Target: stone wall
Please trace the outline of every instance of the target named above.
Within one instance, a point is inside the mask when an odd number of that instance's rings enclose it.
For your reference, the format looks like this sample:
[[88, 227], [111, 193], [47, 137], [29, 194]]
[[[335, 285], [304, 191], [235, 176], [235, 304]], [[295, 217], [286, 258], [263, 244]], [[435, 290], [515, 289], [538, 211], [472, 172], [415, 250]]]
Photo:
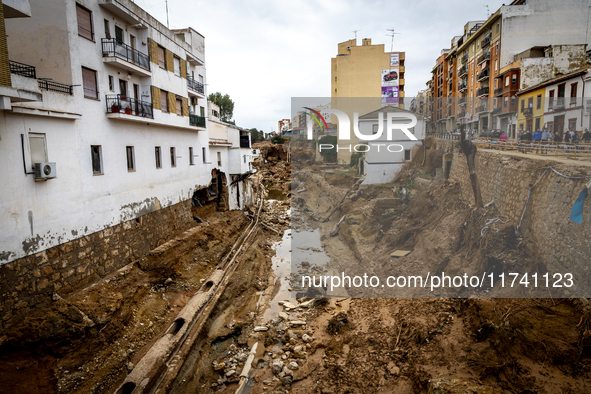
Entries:
[[[541, 261], [550, 271], [563, 273], [570, 272], [577, 278], [585, 279], [591, 283], [591, 275], [588, 266], [591, 261], [591, 199], [586, 201], [583, 216], [583, 224], [578, 224], [571, 221], [570, 216], [573, 204], [589, 179], [570, 179], [557, 175], [549, 167], [569, 177], [578, 177], [591, 176], [591, 167], [575, 163], [567, 164], [538, 157], [527, 158], [498, 152], [478, 151], [476, 158], [476, 167], [484, 205], [492, 201], [499, 211], [501, 219], [513, 225], [518, 226], [523, 215], [519, 234], [529, 237], [535, 244], [537, 254]], [[459, 150], [459, 141], [437, 141], [437, 148], [454, 153], [449, 180], [461, 184], [461, 198], [474, 205], [474, 197], [470, 182], [466, 158]], [[528, 191], [539, 180], [537, 184], [531, 191], [531, 195], [528, 202]], [[527, 208], [524, 213], [527, 200]]]
[[91, 283], [111, 272], [145, 256], [148, 252], [184, 231], [194, 224], [191, 211], [191, 199], [86, 236], [0, 266], [0, 312], [1, 318], [0, 331], [10, 327], [15, 320], [32, 312], [50, 303], [52, 293], [56, 292], [62, 296]]

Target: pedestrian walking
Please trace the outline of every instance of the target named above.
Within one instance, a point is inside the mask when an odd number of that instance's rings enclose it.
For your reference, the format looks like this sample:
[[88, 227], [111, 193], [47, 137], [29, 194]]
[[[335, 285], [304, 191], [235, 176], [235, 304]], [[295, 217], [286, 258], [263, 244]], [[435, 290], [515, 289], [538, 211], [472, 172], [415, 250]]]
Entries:
[[591, 142], [591, 131], [590, 133], [586, 127], [584, 130], [584, 132], [582, 138], [583, 142], [587, 143]]

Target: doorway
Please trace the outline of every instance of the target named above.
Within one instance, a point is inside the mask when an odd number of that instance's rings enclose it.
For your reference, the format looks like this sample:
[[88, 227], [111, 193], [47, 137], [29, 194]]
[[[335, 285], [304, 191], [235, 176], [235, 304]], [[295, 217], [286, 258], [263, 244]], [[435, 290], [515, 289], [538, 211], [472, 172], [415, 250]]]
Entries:
[[563, 140], [564, 124], [564, 115], [560, 115], [562, 116], [555, 116], [554, 119], [554, 130], [560, 135], [560, 139]]

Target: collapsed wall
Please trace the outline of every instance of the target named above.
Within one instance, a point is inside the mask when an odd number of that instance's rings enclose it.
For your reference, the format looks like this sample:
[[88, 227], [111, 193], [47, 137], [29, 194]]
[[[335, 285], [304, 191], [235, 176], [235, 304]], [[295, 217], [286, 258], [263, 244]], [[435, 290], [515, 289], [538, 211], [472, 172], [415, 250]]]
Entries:
[[[591, 282], [591, 275], [587, 266], [591, 258], [591, 201], [586, 202], [583, 215], [583, 224], [578, 224], [570, 220], [571, 209], [579, 194], [583, 189], [591, 174], [591, 164], [576, 162], [572, 164], [536, 156], [513, 155], [502, 151], [479, 150], [476, 155], [476, 168], [484, 204], [494, 203], [504, 221], [519, 228], [519, 234], [528, 237], [536, 246], [535, 253], [550, 272], [566, 273], [571, 272], [575, 278]], [[451, 141], [437, 140], [437, 148], [453, 156], [449, 175], [449, 179], [460, 184], [461, 198], [474, 205], [474, 195], [471, 186], [466, 158], [459, 149], [459, 141]]]

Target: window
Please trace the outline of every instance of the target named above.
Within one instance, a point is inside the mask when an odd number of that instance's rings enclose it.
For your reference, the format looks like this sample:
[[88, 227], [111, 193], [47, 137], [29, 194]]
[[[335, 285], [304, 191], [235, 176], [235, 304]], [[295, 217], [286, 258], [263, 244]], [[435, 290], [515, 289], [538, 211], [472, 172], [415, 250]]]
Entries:
[[168, 99], [167, 101], [168, 96], [168, 92], [161, 90], [161, 111], [164, 112], [169, 112], [168, 105]]
[[97, 84], [96, 71], [83, 67], [82, 68], [82, 75], [83, 83], [84, 97], [89, 98], [98, 99], [98, 89]]
[[176, 113], [178, 116], [182, 116], [182, 102], [181, 98], [176, 97]]
[[536, 117], [535, 120], [535, 129], [536, 131], [540, 130], [540, 119], [541, 121], [540, 117]]
[[568, 124], [569, 130], [575, 131], [576, 129], [576, 118], [573, 118], [568, 120]]
[[555, 91], [553, 90], [552, 89], [549, 93], [549, 108], [553, 108], [554, 104], [554, 97]]
[[571, 99], [570, 100], [570, 104], [576, 104], [577, 99], [577, 83], [573, 83], [572, 85], [571, 83], [571, 90], [570, 95]]
[[206, 162], [206, 148], [203, 147], [202, 150], [202, 160], [205, 165]]
[[161, 161], [162, 157], [161, 156], [161, 148], [160, 146], [156, 146], [155, 149], [155, 161], [157, 170], [162, 168]]
[[104, 24], [105, 36], [108, 40], [109, 39], [111, 38], [110, 27], [109, 21], [106, 19], [104, 19]]
[[217, 160], [218, 166], [220, 166], [221, 168], [222, 165], [221, 152], [217, 152]]
[[123, 29], [118, 26], [115, 26], [115, 37], [118, 42], [124, 43], [124, 34]]
[[536, 108], [539, 109], [541, 108], [542, 100], [542, 96], [540, 95], [537, 96], [537, 101]]
[[91, 11], [85, 8], [78, 4], [76, 4], [77, 15], [78, 29], [78, 34], [83, 37], [87, 39], [92, 41], [94, 40], [94, 36], [92, 20], [92, 15]]
[[31, 163], [34, 170], [34, 163], [40, 163], [47, 162], [48, 160], [46, 144], [46, 135], [42, 133], [29, 133], [29, 147], [30, 151]]
[[108, 76], [109, 84], [109, 89], [110, 91], [114, 91], [114, 77], [110, 75]]
[[128, 171], [135, 171], [135, 164], [134, 151], [134, 147], [132, 146], [128, 146], [126, 147], [127, 165]]
[[566, 97], [565, 96], [565, 84], [560, 84], [562, 85], [558, 85], [558, 92], [557, 96], [560, 98]]
[[406, 161], [410, 161], [411, 159], [411, 150], [408, 150], [408, 149], [404, 151], [404, 160]]
[[200, 106], [200, 116], [203, 117], [205, 116], [205, 111], [204, 107]]
[[120, 95], [125, 97], [128, 96], [128, 88], [127, 81], [120, 79], [119, 81]]
[[496, 33], [500, 32], [499, 31], [500, 26], [500, 22], [497, 22], [496, 27]]
[[512, 85], [517, 85], [517, 74], [512, 74]]
[[166, 69], [166, 65], [165, 50], [163, 47], [159, 46], [158, 47], [158, 59], [159, 67], [165, 69]]
[[521, 102], [521, 110], [522, 114], [524, 112], [525, 104], [525, 99], [522, 99]]
[[504, 97], [504, 102], [503, 106], [506, 107], [508, 106], [509, 101], [509, 97], [507, 96]]
[[194, 162], [193, 147], [189, 147], [189, 159], [190, 165], [194, 165], [195, 164]]
[[180, 58], [175, 56], [173, 57], [174, 65], [174, 71], [175, 75], [176, 75], [180, 77], [181, 76], [180, 65]]
[[171, 163], [171, 167], [176, 167], [176, 158], [175, 147], [171, 147], [170, 150]]
[[533, 97], [529, 97], [528, 100], [528, 108], [534, 109], [533, 108]]
[[498, 59], [496, 59], [495, 62], [495, 66], [494, 71], [496, 75], [498, 68]]
[[372, 134], [374, 134], [374, 135], [378, 133], [379, 124], [378, 126], [378, 124], [374, 124], [373, 126], [372, 124]]
[[92, 164], [93, 174], [96, 175], [101, 175], [103, 174], [102, 157], [102, 149], [100, 145], [91, 145], [91, 154]]
[[509, 85], [509, 76], [506, 76], [505, 79], [505, 86], [508, 87]]
[[515, 106], [516, 102], [516, 96], [512, 96], [511, 99], [511, 106]]

